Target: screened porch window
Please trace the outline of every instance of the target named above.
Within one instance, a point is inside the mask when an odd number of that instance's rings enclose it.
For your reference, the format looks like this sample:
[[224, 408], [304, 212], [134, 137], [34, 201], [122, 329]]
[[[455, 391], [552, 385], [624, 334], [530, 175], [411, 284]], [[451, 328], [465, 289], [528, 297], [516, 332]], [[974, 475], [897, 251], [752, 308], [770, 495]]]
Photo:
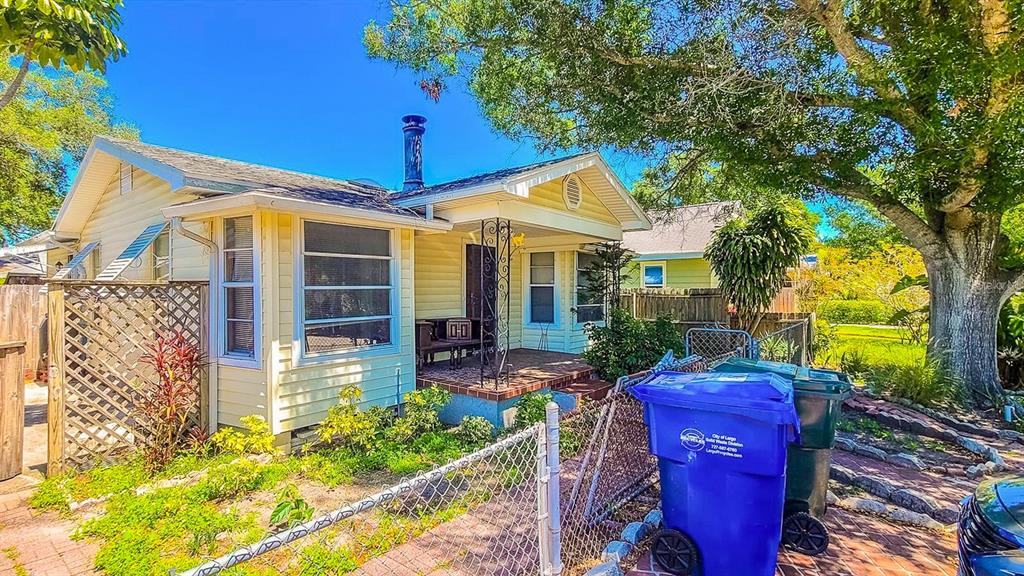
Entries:
[[576, 314], [578, 323], [599, 322], [604, 320], [605, 310], [602, 294], [590, 288], [592, 283], [585, 272], [598, 265], [599, 259], [596, 255], [583, 252], [577, 252], [577, 258], [576, 275], [577, 279], [576, 290]]
[[553, 252], [537, 252], [530, 254], [529, 290], [530, 294], [530, 322], [540, 324], [552, 324], [555, 320], [555, 256]]
[[223, 279], [222, 284], [224, 302], [225, 332], [224, 350], [226, 355], [238, 357], [253, 358], [255, 341], [254, 326], [255, 301], [253, 233], [253, 218], [249, 216], [224, 219]]
[[390, 344], [394, 311], [392, 307], [393, 293], [391, 231], [306, 221], [303, 230], [303, 315], [304, 349], [307, 354], [319, 354], [371, 346]]
[[159, 281], [164, 281], [169, 279], [171, 270], [170, 257], [170, 234], [169, 230], [165, 230], [155, 238], [151, 247], [152, 253], [153, 279]]

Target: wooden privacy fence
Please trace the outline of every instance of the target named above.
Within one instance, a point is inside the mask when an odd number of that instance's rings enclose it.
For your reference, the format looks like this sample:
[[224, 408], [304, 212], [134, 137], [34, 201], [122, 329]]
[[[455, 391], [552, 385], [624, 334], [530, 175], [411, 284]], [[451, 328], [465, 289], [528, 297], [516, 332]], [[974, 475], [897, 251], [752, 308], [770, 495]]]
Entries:
[[25, 375], [34, 379], [45, 369], [47, 344], [46, 323], [46, 298], [42, 285], [0, 285], [0, 341], [24, 341], [24, 356], [23, 363]]
[[[66, 468], [81, 469], [114, 460], [120, 453], [137, 448], [151, 441], [150, 428], [138, 409], [139, 391], [158, 382], [155, 371], [143, 359], [158, 334], [179, 331], [199, 346], [205, 359], [208, 355], [208, 287], [206, 282], [179, 282], [159, 283], [76, 281], [51, 282], [48, 293], [49, 333], [51, 355], [48, 418], [49, 427], [48, 474], [52, 475]], [[204, 379], [198, 410], [190, 416], [191, 425], [205, 426], [207, 393]]]
[[653, 320], [663, 316], [668, 316], [685, 331], [687, 326], [692, 326], [719, 323], [729, 323], [728, 303], [718, 288], [694, 288], [680, 291], [648, 290], [633, 290], [622, 294], [622, 306], [636, 318]]

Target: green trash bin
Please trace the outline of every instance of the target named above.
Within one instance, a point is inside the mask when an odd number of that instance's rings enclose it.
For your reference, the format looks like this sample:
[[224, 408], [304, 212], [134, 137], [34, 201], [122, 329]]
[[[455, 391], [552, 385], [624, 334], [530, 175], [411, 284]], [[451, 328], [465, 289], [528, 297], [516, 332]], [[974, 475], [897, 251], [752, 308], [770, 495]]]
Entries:
[[737, 358], [731, 358], [717, 367], [715, 371], [741, 373], [772, 373], [782, 377], [793, 384], [795, 401], [801, 425], [802, 442], [800, 446], [790, 446], [787, 462], [785, 517], [783, 529], [783, 543], [805, 554], [816, 555], [824, 552], [828, 545], [827, 529], [820, 521], [827, 509], [826, 501], [831, 460], [831, 453], [843, 401], [851, 395], [852, 382], [846, 374], [830, 370], [804, 367], [784, 363]]

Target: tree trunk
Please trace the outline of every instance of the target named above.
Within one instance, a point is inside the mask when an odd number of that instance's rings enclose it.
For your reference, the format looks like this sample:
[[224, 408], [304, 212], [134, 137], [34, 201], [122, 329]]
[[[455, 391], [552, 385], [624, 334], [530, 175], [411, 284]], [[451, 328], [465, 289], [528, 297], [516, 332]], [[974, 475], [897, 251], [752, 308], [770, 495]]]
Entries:
[[938, 257], [925, 255], [929, 278], [930, 314], [928, 352], [930, 357], [936, 360], [970, 391], [975, 402], [990, 407], [1002, 393], [998, 375], [996, 353], [996, 338], [999, 309], [1017, 286], [998, 266], [999, 218], [976, 217], [968, 228], [945, 230], [946, 252]]

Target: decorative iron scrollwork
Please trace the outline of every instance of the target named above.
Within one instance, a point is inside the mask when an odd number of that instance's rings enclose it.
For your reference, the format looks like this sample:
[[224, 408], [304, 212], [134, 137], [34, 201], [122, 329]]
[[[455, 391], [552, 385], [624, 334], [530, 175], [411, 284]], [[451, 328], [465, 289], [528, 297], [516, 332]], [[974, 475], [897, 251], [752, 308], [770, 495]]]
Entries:
[[492, 380], [496, 389], [508, 384], [510, 366], [508, 360], [510, 346], [511, 272], [513, 250], [513, 229], [509, 220], [500, 218], [481, 220], [480, 241], [482, 247], [480, 253], [480, 293], [482, 297], [480, 332], [480, 357], [481, 383]]

